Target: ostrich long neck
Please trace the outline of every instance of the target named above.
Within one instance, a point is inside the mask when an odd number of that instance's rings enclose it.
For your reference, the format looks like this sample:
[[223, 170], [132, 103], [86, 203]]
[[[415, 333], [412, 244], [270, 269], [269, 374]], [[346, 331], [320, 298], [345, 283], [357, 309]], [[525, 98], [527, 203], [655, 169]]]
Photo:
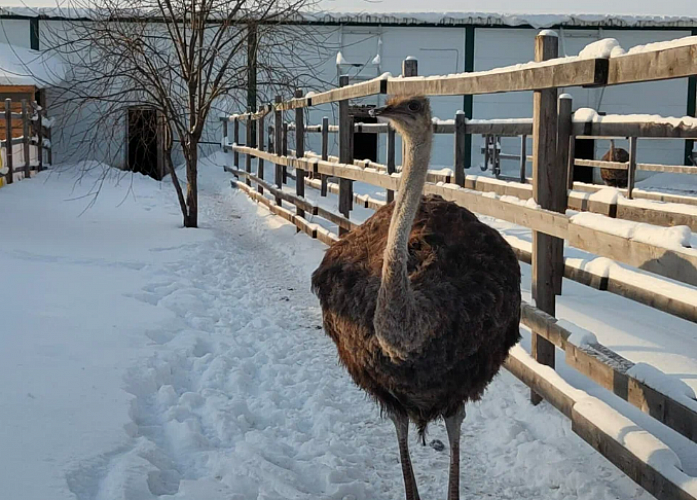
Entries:
[[392, 357], [403, 358], [411, 351], [421, 345], [414, 333], [420, 329], [415, 323], [416, 311], [413, 294], [407, 271], [408, 243], [412, 227], [421, 199], [423, 188], [426, 180], [431, 149], [432, 138], [430, 134], [417, 140], [404, 134], [403, 138], [405, 145], [402, 176], [392, 216], [385, 249], [381, 284], [378, 294], [374, 323], [376, 334], [382, 346]]

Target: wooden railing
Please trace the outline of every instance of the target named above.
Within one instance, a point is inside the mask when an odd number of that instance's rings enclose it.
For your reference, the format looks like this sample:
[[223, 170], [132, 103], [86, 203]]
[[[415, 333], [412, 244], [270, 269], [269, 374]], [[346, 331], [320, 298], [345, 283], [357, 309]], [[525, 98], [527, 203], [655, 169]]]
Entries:
[[[44, 110], [34, 102], [21, 101], [21, 107], [10, 99], [6, 99], [2, 121], [0, 125], [0, 186], [13, 183], [16, 179], [29, 178], [35, 173], [44, 169], [44, 149], [47, 153], [48, 164], [51, 164], [51, 131], [50, 122], [46, 123], [47, 118]], [[14, 146], [23, 146], [18, 149]], [[13, 109], [22, 110], [18, 112]]]
[[[646, 460], [634, 444], [609, 429], [606, 422], [594, 422], [585, 409], [590, 405], [612, 412], [605, 404], [573, 389], [553, 373], [555, 349], [564, 350], [567, 364], [593, 381], [697, 444], [697, 402], [683, 395], [662, 391], [660, 383], [631, 376], [633, 363], [608, 349], [591, 336], [579, 343], [572, 342], [571, 333], [554, 319], [556, 296], [562, 294], [562, 277], [617, 294], [697, 323], [697, 251], [673, 245], [662, 246], [581, 224], [564, 212], [576, 203], [601, 210], [593, 201], [568, 191], [568, 175], [573, 162], [569, 144], [576, 133], [607, 135], [602, 123], [580, 129], [572, 118], [570, 98], [557, 98], [557, 88], [582, 85], [612, 85], [697, 75], [697, 43], [609, 59], [556, 59], [556, 37], [541, 35], [536, 38], [535, 57], [540, 62], [487, 72], [438, 77], [385, 78], [351, 85], [343, 77], [337, 90], [304, 96], [299, 90], [294, 98], [284, 102], [280, 97], [254, 114], [241, 114], [223, 118], [223, 148], [233, 152], [233, 165], [224, 168], [242, 180], [232, 183], [310, 236], [330, 244], [357, 226], [350, 216], [355, 203], [377, 211], [385, 202], [353, 193], [354, 181], [385, 189], [388, 202], [400, 185], [395, 160], [394, 132], [384, 125], [355, 125], [349, 112], [348, 99], [386, 93], [441, 95], [475, 94], [534, 90], [534, 119], [484, 122], [457, 118], [449, 131], [450, 123], [434, 123], [435, 131], [455, 134], [455, 173], [430, 172], [424, 192], [437, 194], [477, 213], [523, 226], [533, 231], [533, 245], [508, 237], [520, 260], [533, 264], [532, 287], [536, 306], [524, 304], [521, 322], [532, 330], [532, 358], [519, 347], [512, 351], [505, 367], [533, 389], [533, 403], [542, 396], [572, 420], [573, 430], [623, 471], [659, 499], [697, 499], [697, 481], [673, 465]], [[466, 177], [458, 151], [463, 136], [485, 130], [533, 136], [533, 173], [530, 185]], [[322, 134], [322, 152], [305, 151], [304, 133], [296, 133], [296, 151], [288, 150], [283, 113], [293, 110], [295, 131], [306, 131], [303, 108], [330, 102], [339, 103], [338, 123], [330, 126], [327, 119], [314, 131]], [[356, 128], [389, 134], [386, 165], [353, 159], [352, 141]], [[571, 247], [636, 268], [636, 272], [623, 267], [620, 276], [597, 274], [562, 253], [564, 240]], [[339, 213], [335, 213], [304, 197], [306, 185], [320, 190], [321, 196], [338, 195]], [[273, 113], [273, 151], [266, 151], [264, 119]], [[330, 132], [339, 133], [339, 157], [328, 156], [327, 137]], [[257, 137], [251, 137], [252, 127], [247, 126], [246, 146], [240, 145], [240, 124], [257, 120]], [[316, 216], [338, 226], [338, 235], [311, 221]], [[506, 193], [522, 200], [534, 198], [536, 206], [498, 197]], [[265, 178], [265, 162], [275, 165], [273, 183]], [[670, 137], [674, 131], [651, 129], [652, 137]], [[295, 192], [284, 189], [284, 182], [294, 176]], [[620, 204], [613, 209], [604, 207], [608, 215], [619, 216]], [[257, 158], [257, 172], [252, 174], [252, 158]], [[232, 122], [232, 141], [228, 141], [228, 124]], [[239, 154], [247, 156], [242, 169]]]

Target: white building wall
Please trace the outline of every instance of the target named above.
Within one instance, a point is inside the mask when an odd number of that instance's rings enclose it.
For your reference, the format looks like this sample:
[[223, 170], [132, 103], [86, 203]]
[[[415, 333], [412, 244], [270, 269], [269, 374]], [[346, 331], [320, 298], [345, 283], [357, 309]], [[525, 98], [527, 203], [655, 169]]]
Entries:
[[31, 48], [30, 20], [26, 19], [16, 19], [0, 18], [0, 43], [9, 44], [27, 48]]

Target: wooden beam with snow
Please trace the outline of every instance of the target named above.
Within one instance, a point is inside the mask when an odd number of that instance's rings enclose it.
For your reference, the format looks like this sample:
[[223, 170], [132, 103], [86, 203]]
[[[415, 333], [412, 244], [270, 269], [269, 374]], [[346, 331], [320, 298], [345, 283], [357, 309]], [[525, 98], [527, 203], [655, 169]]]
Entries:
[[[660, 500], [695, 500], [695, 496], [681, 487], [682, 483], [689, 485], [689, 477], [671, 464], [667, 467], [675, 468], [668, 474], [662, 472], [659, 465], [651, 465], [626, 446], [623, 439], [621, 441], [603, 430], [600, 423], [596, 423], [587, 417], [587, 412], [583, 411], [578, 403], [592, 400], [592, 404], [612, 413], [607, 405], [594, 398], [590, 398], [586, 393], [574, 389], [556, 375], [551, 368], [542, 367], [527, 355], [514, 348], [504, 365], [507, 370], [545, 399], [571, 420], [572, 430], [640, 486]], [[632, 429], [642, 430], [629, 421]]]
[[391, 78], [387, 80], [387, 93], [391, 95], [405, 95], [422, 94], [432, 96], [463, 95], [475, 95], [550, 89], [577, 86], [595, 86], [605, 84], [607, 77], [608, 60], [599, 59], [571, 60], [560, 59], [543, 63], [531, 63], [518, 67], [502, 68], [485, 72], [456, 74], [451, 76], [441, 76], [402, 78]]
[[607, 85], [613, 85], [679, 78], [697, 75], [697, 44], [680, 46], [609, 58]]
[[561, 326], [556, 318], [527, 303], [523, 303], [520, 321], [566, 353], [566, 364], [573, 368], [598, 384], [692, 441], [697, 442], [697, 412], [654, 387], [650, 386], [628, 373], [635, 364], [594, 341], [581, 347], [568, 341], [573, 332]]
[[[247, 178], [251, 181], [257, 184], [260, 188], [268, 190], [277, 200], [280, 199], [292, 204], [301, 210], [306, 211], [312, 215], [318, 215], [319, 211], [319, 207], [305, 198], [299, 197], [276, 187], [270, 183], [252, 174], [250, 174], [244, 171], [232, 168], [226, 168], [227, 171], [241, 178]], [[263, 191], [259, 191], [259, 195], [263, 195]], [[278, 202], [275, 203], [280, 206]]]
[[[636, 170], [666, 173], [672, 173], [693, 175], [697, 174], [697, 167], [691, 166], [679, 166], [658, 164], [636, 163]], [[629, 162], [620, 162], [597, 160], [575, 159], [574, 164], [579, 167], [600, 168], [616, 170], [629, 170]]]

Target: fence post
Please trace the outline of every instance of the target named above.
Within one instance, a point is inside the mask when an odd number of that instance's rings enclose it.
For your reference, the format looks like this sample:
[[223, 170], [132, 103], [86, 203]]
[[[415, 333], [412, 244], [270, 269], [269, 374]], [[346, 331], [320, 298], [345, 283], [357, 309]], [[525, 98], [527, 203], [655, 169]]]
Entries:
[[[235, 145], [239, 145], [239, 120], [236, 115], [233, 119], [233, 142]], [[233, 165], [235, 169], [239, 170], [239, 152], [234, 149], [233, 156]]]
[[[304, 138], [304, 108], [298, 107], [295, 111], [295, 128], [296, 144], [296, 158], [303, 158], [305, 153]], [[304, 197], [305, 191], [305, 170], [296, 167], [296, 195], [299, 197]], [[304, 96], [302, 89], [296, 89], [295, 94], [295, 98], [301, 98]], [[305, 212], [302, 208], [296, 207], [297, 214], [301, 217], [305, 217]]]
[[[252, 131], [252, 124], [253, 122], [250, 116], [249, 112], [245, 121], [245, 126], [246, 140], [245, 146], [250, 148], [254, 147], [254, 143]], [[247, 173], [251, 173], [251, 168], [252, 156], [249, 154], [247, 154], [245, 160], [245, 169]], [[245, 181], [248, 186], [251, 186], [251, 180], [247, 176]]]
[[520, 175], [519, 173], [521, 183], [526, 183], [527, 179], [526, 178], [527, 151], [527, 138], [526, 134], [521, 136], [520, 159]]
[[[38, 170], [40, 173], [43, 169], [43, 131], [42, 110], [37, 108], [37, 123], [36, 121], [38, 143], [37, 147], [38, 153]], [[52, 157], [49, 157], [49, 164], [52, 164]]]
[[[257, 147], [259, 151], [264, 151], [265, 118], [263, 114], [259, 118], [257, 124]], [[264, 179], [264, 160], [261, 158], [257, 158], [257, 175], [260, 179]], [[259, 194], [263, 194], [263, 188], [261, 185], [257, 185], [257, 190]]]
[[[392, 126], [388, 122], [387, 143], [387, 174], [390, 175], [396, 172], [396, 132]], [[388, 190], [386, 192], [386, 201], [389, 203], [394, 200], [394, 190]]]
[[222, 122], [222, 137], [221, 144], [223, 149], [223, 153], [227, 151], [228, 129], [228, 119], [226, 116], [225, 119], [221, 120]]
[[[411, 77], [418, 76], [418, 60], [412, 56], [408, 56], [402, 63], [402, 77]], [[405, 145], [403, 140], [401, 149], [402, 153], [402, 165], [405, 157]]]
[[633, 196], [633, 191], [635, 183], [636, 178], [637, 158], [637, 141], [638, 141], [636, 137], [630, 137], [629, 140], [630, 151], [629, 154], [628, 177], [627, 198], [632, 200]]
[[576, 151], [576, 137], [572, 134], [570, 138], [569, 153], [569, 159], [567, 169], [567, 186], [569, 190], [573, 190], [574, 178], [574, 174]]
[[23, 146], [24, 164], [25, 178], [30, 178], [31, 174], [30, 147], [30, 122], [27, 110], [27, 103], [26, 99], [22, 99], [22, 113], [23, 135]]
[[[568, 205], [568, 168], [570, 157], [570, 144], [572, 136], [572, 113], [573, 97], [568, 94], [562, 94], [558, 100], [558, 116], [556, 165], [552, 175], [556, 183], [552, 187], [552, 203], [551, 210], [564, 214]], [[564, 270], [563, 249], [563, 240], [559, 240], [555, 249], [559, 254], [553, 256], [554, 272], [554, 286], [556, 295], [561, 295]]]
[[465, 187], [465, 164], [466, 142], [466, 114], [462, 111], [457, 111], [455, 118], [454, 149], [455, 169], [455, 183], [461, 187]]
[[[566, 183], [560, 184], [560, 180], [564, 180], [563, 176], [555, 175], [555, 167], [557, 151], [557, 88], [534, 92], [533, 109], [533, 190], [534, 198], [541, 207], [547, 209], [555, 209], [555, 190], [566, 189]], [[533, 232], [532, 285], [532, 293], [538, 308], [551, 315], [555, 316], [555, 273], [558, 261], [563, 258], [563, 240], [538, 232]], [[535, 62], [558, 58], [558, 37], [552, 32], [535, 36]], [[532, 330], [532, 355], [539, 363], [553, 367], [555, 363], [555, 346]], [[531, 391], [531, 402], [536, 405], [543, 399], [537, 394]]]
[[[282, 131], [282, 152], [283, 156], [288, 156], [288, 124], [284, 120]], [[287, 184], [287, 167], [285, 164], [282, 168], [282, 180], [283, 184]]]
[[[274, 153], [279, 156], [285, 154], [282, 150], [283, 120], [283, 113], [277, 106], [274, 111]], [[274, 181], [276, 186], [279, 190], [282, 189], [282, 183], [283, 179], [282, 174], [282, 166], [276, 163], [274, 171]], [[273, 102], [278, 106], [282, 101], [282, 95], [276, 95]], [[276, 203], [278, 206], [282, 206], [282, 198], [276, 197]]]
[[12, 101], [9, 98], [5, 100], [5, 120], [6, 142], [6, 157], [8, 172], [6, 175], [8, 185], [13, 183], [14, 170], [13, 164], [12, 125], [12, 114], [11, 105]]
[[[354, 125], [353, 118], [349, 113], [349, 100], [343, 100], [339, 102], [339, 162], [343, 164], [353, 165], [353, 141]], [[344, 217], [349, 218], [353, 202], [353, 184], [350, 180], [339, 178], [339, 211]], [[339, 87], [348, 86], [349, 78], [346, 74], [339, 77]], [[339, 236], [345, 234], [348, 230], [339, 227]]]
[[[321, 158], [324, 162], [328, 160], [328, 152], [329, 130], [329, 120], [326, 116], [322, 118], [321, 140], [322, 138], [321, 151]], [[327, 193], [328, 176], [324, 174], [320, 174], [321, 184], [320, 192], [321, 196], [326, 197]]]

